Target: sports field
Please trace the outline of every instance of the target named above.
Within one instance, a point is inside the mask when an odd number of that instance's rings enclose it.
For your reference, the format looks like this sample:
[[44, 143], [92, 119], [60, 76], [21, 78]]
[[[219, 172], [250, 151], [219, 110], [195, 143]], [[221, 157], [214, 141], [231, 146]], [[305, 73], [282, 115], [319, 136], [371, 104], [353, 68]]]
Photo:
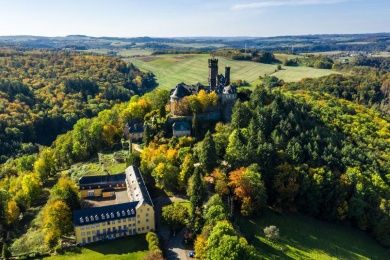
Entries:
[[[199, 82], [207, 85], [208, 71], [208, 65], [207, 61], [211, 56], [208, 54], [196, 54], [170, 55], [152, 55], [125, 59], [143, 70], [153, 72], [156, 76], [160, 87], [166, 89], [171, 89], [177, 84], [181, 82], [192, 84]], [[306, 67], [285, 67], [284, 65], [282, 70], [276, 71], [278, 65], [264, 64], [247, 61], [239, 61], [229, 60], [218, 56], [219, 62], [220, 73], [224, 73], [224, 66], [231, 66], [232, 80], [245, 80], [253, 84], [260, 76], [269, 75], [274, 75], [288, 82], [295, 81], [308, 77], [319, 77], [331, 74], [336, 72], [331, 70], [317, 69]]]

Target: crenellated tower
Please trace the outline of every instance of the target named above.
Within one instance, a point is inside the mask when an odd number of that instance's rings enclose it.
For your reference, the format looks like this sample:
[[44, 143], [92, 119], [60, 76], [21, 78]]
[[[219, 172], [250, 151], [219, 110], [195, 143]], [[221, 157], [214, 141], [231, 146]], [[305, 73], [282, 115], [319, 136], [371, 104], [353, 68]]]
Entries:
[[209, 68], [209, 85], [211, 90], [215, 90], [217, 85], [218, 67], [218, 59], [214, 58], [212, 58], [208, 60]]

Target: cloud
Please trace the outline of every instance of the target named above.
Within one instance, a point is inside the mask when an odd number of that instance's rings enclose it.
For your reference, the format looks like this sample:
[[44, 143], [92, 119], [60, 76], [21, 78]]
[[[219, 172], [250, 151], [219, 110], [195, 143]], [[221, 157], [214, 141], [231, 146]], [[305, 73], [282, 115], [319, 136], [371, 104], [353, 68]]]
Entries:
[[257, 0], [259, 1], [250, 2], [239, 4], [234, 5], [230, 8], [233, 10], [239, 10], [256, 9], [260, 9], [269, 7], [288, 6], [293, 6], [314, 5], [335, 4], [347, 1], [348, 0]]

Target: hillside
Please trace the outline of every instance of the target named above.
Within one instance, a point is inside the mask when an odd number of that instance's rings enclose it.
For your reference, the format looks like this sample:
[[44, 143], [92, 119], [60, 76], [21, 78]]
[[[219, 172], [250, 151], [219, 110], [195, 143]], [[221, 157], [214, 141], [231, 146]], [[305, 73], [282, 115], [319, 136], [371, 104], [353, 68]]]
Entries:
[[66, 132], [80, 118], [93, 116], [119, 102], [129, 100], [131, 96], [152, 89], [155, 85], [153, 75], [143, 73], [133, 66], [129, 67], [119, 59], [106, 56], [76, 53], [61, 51], [28, 51], [24, 52], [11, 49], [0, 49], [0, 144], [0, 163], [5, 161], [9, 157], [21, 154], [29, 154], [37, 151], [37, 145], [49, 145], [58, 134]]
[[[177, 84], [181, 82], [192, 84], [199, 82], [203, 84], [207, 83], [208, 72], [207, 61], [211, 55], [205, 54], [196, 54], [174, 55], [155, 55], [130, 58], [125, 60], [133, 63], [142, 70], [153, 72], [156, 76], [160, 88], [167, 89], [171, 89]], [[225, 58], [218, 57], [221, 70], [226, 66], [232, 67], [232, 80], [245, 80], [251, 83], [257, 82], [259, 76], [270, 75], [274, 75], [287, 82], [294, 81], [309, 77], [319, 77], [331, 74], [336, 72], [331, 70], [317, 69], [306, 67], [287, 67], [283, 66], [283, 70], [275, 72], [277, 65], [264, 64], [247, 61], [239, 61], [229, 60]]]

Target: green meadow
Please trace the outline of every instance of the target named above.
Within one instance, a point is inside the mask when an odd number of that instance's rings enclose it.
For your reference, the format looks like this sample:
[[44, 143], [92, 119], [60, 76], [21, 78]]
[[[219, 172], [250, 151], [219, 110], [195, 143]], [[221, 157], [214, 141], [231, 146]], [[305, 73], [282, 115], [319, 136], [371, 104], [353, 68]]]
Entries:
[[[133, 63], [144, 71], [150, 71], [155, 74], [160, 87], [166, 89], [170, 89], [180, 82], [184, 82], [190, 84], [199, 83], [207, 84], [208, 72], [208, 64], [207, 60], [211, 57], [209, 54], [168, 54], [166, 55], [154, 55], [129, 58], [125, 60]], [[274, 75], [288, 82], [294, 81], [298, 81], [304, 78], [311, 78], [325, 76], [336, 72], [331, 70], [317, 69], [306, 67], [290, 67], [282, 66], [282, 70], [277, 71], [277, 65], [273, 64], [265, 64], [248, 61], [236, 61], [218, 57], [219, 63], [220, 73], [224, 73], [224, 66], [231, 66], [232, 80], [245, 80], [252, 84], [258, 81], [259, 76], [270, 75]]]
[[[329, 223], [312, 218], [296, 214], [280, 214], [270, 211], [266, 211], [261, 217], [255, 218], [243, 218], [239, 219], [238, 223], [240, 230], [247, 239], [249, 243], [256, 247], [259, 253], [267, 259], [389, 259], [390, 255], [389, 249], [382, 247], [372, 238], [365, 233], [356, 229], [339, 224]], [[279, 240], [273, 242], [264, 237], [263, 228], [270, 225], [274, 225], [278, 227], [280, 231], [280, 236]]]
[[148, 246], [144, 235], [141, 235], [133, 237], [128, 237], [120, 239], [110, 241], [106, 241], [94, 243], [83, 247], [79, 247], [74, 250], [70, 253], [69, 251], [62, 255], [52, 256], [46, 259], [51, 260], [92, 260], [90, 259], [97, 260], [103, 259], [105, 260], [118, 259], [122, 259], [143, 260], [148, 251]]

